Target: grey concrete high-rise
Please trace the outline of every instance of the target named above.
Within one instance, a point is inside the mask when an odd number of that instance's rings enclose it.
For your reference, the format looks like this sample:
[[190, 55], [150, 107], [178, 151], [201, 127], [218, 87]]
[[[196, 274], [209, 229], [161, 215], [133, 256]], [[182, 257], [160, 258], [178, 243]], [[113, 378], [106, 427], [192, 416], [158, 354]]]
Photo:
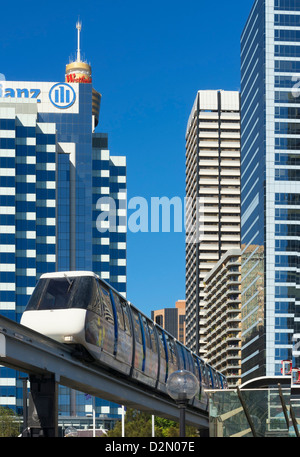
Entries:
[[[186, 344], [194, 351], [200, 355], [204, 355], [205, 345], [205, 327], [203, 279], [215, 265], [225, 252], [231, 249], [240, 247], [240, 93], [234, 91], [208, 90], [198, 92], [188, 121], [186, 136], [186, 197], [187, 201], [186, 222], [187, 231], [186, 250]], [[195, 229], [197, 236], [192, 236]]]

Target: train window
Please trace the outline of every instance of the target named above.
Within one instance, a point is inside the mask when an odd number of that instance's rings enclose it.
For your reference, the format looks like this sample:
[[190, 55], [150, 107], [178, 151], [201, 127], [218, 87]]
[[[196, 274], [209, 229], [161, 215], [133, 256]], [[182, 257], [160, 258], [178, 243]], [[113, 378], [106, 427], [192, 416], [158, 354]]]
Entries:
[[178, 365], [177, 357], [176, 353], [175, 344], [174, 340], [167, 334], [165, 333], [166, 340], [169, 351], [169, 359], [170, 363], [175, 364], [173, 365]]
[[148, 319], [147, 323], [148, 325], [151, 342], [152, 350], [155, 354], [156, 353], [158, 352], [157, 343], [156, 339], [155, 334], [154, 324], [150, 321]]
[[125, 331], [130, 337], [131, 335], [131, 329], [129, 317], [129, 311], [128, 306], [126, 302], [121, 300], [121, 305], [123, 309], [124, 321], [124, 325]]
[[[32, 296], [27, 306], [26, 310], [30, 310], [37, 309], [41, 310], [60, 309], [65, 309], [69, 308], [74, 307], [73, 300], [76, 287], [75, 284], [73, 287], [74, 281], [77, 285], [79, 279], [72, 279], [61, 278], [41, 279], [36, 287]], [[87, 305], [85, 301], [80, 307], [82, 308]]]
[[93, 278], [82, 277], [80, 283], [80, 287], [78, 287], [77, 292], [74, 298], [74, 303], [75, 307], [80, 307], [76, 306], [76, 302], [80, 303], [84, 300], [87, 300], [88, 303], [87, 308], [90, 311], [100, 314], [101, 310], [101, 305], [99, 293], [97, 285], [97, 281]]
[[201, 359], [199, 357], [198, 359], [199, 367], [200, 377], [203, 384], [205, 384], [205, 374], [203, 368], [203, 363]]
[[215, 371], [211, 368], [212, 377], [213, 381], [213, 386], [214, 388], [218, 388], [218, 381]]
[[178, 365], [179, 369], [185, 369], [185, 364], [184, 357], [182, 349], [182, 346], [177, 342], [176, 342], [178, 357]]
[[151, 349], [154, 353], [157, 353], [157, 346], [154, 331], [153, 325], [150, 320], [149, 320], [144, 316], [142, 316], [142, 320], [144, 329], [146, 344], [147, 347]]
[[213, 385], [213, 380], [211, 368], [208, 364], [207, 366], [208, 378], [209, 383], [209, 387], [211, 388], [215, 387]]
[[112, 305], [110, 297], [109, 291], [103, 284], [99, 283], [98, 282], [100, 295], [101, 305], [101, 314], [109, 323], [114, 324], [114, 318]]
[[163, 338], [163, 335], [161, 330], [158, 326], [156, 329], [157, 329], [159, 343], [160, 357], [166, 360], [166, 355], [165, 346]]
[[178, 365], [178, 360], [176, 352], [175, 343], [175, 341], [171, 338], [170, 337], [169, 341], [172, 354], [173, 358], [173, 362], [177, 367]]
[[144, 333], [145, 337], [145, 343], [147, 348], [152, 349], [151, 346], [151, 341], [149, 331], [148, 325], [145, 316], [141, 315], [141, 319], [143, 324]]
[[190, 372], [194, 373], [194, 365], [191, 353], [187, 348], [183, 348], [185, 349], [187, 364], [187, 370], [192, 371]]
[[[90, 276], [80, 276], [76, 277], [68, 276], [40, 280], [30, 300], [26, 309], [45, 309], [65, 309], [72, 308], [87, 309], [99, 314], [103, 312], [96, 280]], [[111, 312], [112, 313], [111, 305], [109, 300], [107, 305]]]
[[202, 360], [200, 365], [202, 369], [202, 371], [201, 369], [203, 375], [202, 380], [203, 378], [203, 382], [206, 386], [207, 388], [209, 385], [209, 380], [208, 369], [207, 367], [203, 362]]
[[98, 314], [100, 313], [100, 300], [98, 291], [97, 286], [97, 281], [93, 277], [87, 276], [83, 276], [75, 278], [71, 278], [73, 277], [64, 280], [68, 283], [69, 294], [72, 291], [74, 296], [72, 304], [72, 308], [82, 308], [90, 310]]
[[168, 355], [168, 362], [173, 364], [173, 356], [170, 346], [169, 342], [169, 338], [168, 334], [164, 333], [165, 338], [166, 342], [167, 349]]
[[199, 365], [198, 366], [196, 355], [192, 354], [192, 359], [194, 366], [194, 372], [197, 378], [200, 382], [201, 384], [201, 373]]
[[216, 378], [214, 370], [210, 367], [210, 371], [211, 375], [212, 383], [213, 388], [216, 388], [217, 386], [216, 382]]
[[185, 347], [182, 347], [183, 355], [184, 353], [185, 364], [185, 368], [187, 371], [191, 371], [190, 369], [187, 350]]
[[47, 286], [48, 280], [44, 279], [40, 279], [37, 284], [30, 298], [26, 308], [26, 311], [31, 310], [35, 310], [40, 309], [40, 307], [46, 286]]
[[119, 296], [114, 292], [112, 292], [113, 296], [113, 298], [116, 309], [118, 321], [118, 327], [123, 331], [125, 330], [125, 326], [123, 312]]
[[222, 389], [224, 388], [223, 379], [221, 373], [218, 373], [218, 376], [219, 388]]
[[133, 321], [134, 331], [135, 336], [136, 340], [139, 344], [142, 344], [142, 336], [140, 322], [138, 313], [135, 309], [131, 308], [132, 310]]
[[69, 287], [68, 283], [64, 278], [60, 279], [50, 280], [42, 303], [39, 309], [60, 309], [69, 308], [68, 303], [70, 303], [70, 298], [72, 296], [68, 293]]

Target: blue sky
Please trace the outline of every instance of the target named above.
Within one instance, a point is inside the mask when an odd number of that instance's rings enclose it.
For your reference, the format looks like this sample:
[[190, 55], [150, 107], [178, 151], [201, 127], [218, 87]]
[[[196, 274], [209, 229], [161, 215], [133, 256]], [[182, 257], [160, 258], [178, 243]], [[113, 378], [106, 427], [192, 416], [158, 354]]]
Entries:
[[[197, 91], [203, 89], [240, 90], [240, 36], [254, 0], [205, 1], [201, 0], [153, 0], [149, 2], [130, 0], [51, 1], [47, 2], [14, 0], [2, 3], [0, 19], [0, 73], [4, 74], [7, 80], [64, 81], [64, 71], [70, 57], [75, 56], [77, 38], [75, 25], [79, 15], [82, 22], [81, 48], [93, 71], [93, 85], [102, 95], [100, 123], [96, 131], [108, 133], [111, 154], [127, 156], [128, 200], [138, 195], [150, 201], [151, 197], [179, 197], [183, 199], [185, 194], [185, 135], [186, 125]], [[128, 299], [149, 316], [152, 309], [174, 306], [176, 300], [185, 298], [185, 233], [170, 233], [128, 233], [127, 271], [128, 277]]]

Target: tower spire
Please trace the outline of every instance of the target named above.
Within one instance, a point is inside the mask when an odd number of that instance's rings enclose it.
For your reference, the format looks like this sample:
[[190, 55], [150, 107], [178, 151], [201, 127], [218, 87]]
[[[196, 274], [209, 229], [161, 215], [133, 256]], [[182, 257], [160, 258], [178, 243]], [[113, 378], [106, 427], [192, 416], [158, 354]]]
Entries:
[[82, 24], [81, 21], [78, 20], [76, 24], [77, 32], [77, 62], [81, 62], [80, 47], [80, 33], [82, 28]]
[[[79, 18], [76, 24], [77, 34], [77, 56], [75, 61], [73, 61], [66, 65], [65, 76], [65, 82], [70, 84], [74, 83], [87, 84], [92, 84], [92, 70], [90, 65], [86, 61], [81, 60], [80, 39], [80, 35], [82, 27], [82, 24]], [[97, 92], [93, 87], [92, 90], [92, 113], [94, 121], [94, 129], [97, 125], [99, 120], [100, 107], [101, 99], [101, 94]]]

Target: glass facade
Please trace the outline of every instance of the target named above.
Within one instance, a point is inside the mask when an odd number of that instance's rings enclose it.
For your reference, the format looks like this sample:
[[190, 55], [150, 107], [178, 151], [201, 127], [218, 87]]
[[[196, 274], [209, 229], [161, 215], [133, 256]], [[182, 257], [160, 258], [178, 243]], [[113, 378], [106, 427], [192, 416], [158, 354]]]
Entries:
[[[18, 322], [39, 277], [43, 273], [56, 271], [79, 270], [93, 271], [122, 293], [126, 293], [126, 157], [111, 156], [108, 147], [108, 135], [93, 132], [92, 84], [78, 84], [26, 82], [6, 82], [0, 86], [0, 314]], [[0, 406], [7, 406], [22, 414], [22, 382], [15, 371], [5, 367], [0, 367]], [[99, 199], [107, 196], [116, 204], [116, 223], [113, 230], [99, 231], [96, 221], [102, 210]], [[70, 414], [72, 398], [68, 389], [61, 387], [59, 399], [59, 414], [65, 416]], [[91, 411], [92, 400], [79, 391], [76, 396], [76, 414], [84, 416]], [[103, 414], [117, 418], [118, 406], [96, 399], [96, 415]]]
[[281, 360], [292, 359], [292, 336], [299, 328], [299, 275], [298, 262], [299, 256], [298, 241], [300, 214], [300, 172], [299, 163], [300, 135], [300, 94], [299, 90], [300, 50], [300, 0], [256, 0], [254, 4], [241, 37], [241, 109], [242, 143], [241, 181], [242, 231], [242, 380], [246, 381], [254, 377], [280, 375]]

